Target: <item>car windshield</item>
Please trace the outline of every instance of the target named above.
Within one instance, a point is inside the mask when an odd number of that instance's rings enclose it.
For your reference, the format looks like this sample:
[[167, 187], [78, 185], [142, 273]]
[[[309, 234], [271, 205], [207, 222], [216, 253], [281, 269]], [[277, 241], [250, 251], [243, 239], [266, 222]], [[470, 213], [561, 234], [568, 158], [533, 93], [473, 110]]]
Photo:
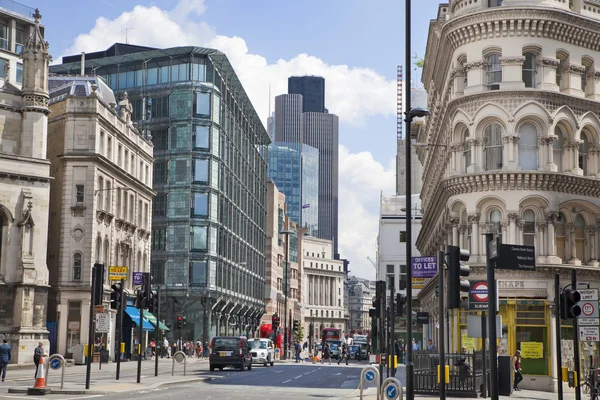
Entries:
[[251, 348], [254, 349], [266, 349], [267, 347], [267, 343], [264, 341], [252, 341], [250, 344]]
[[239, 344], [239, 339], [235, 338], [215, 338], [214, 345], [214, 349], [217, 350], [235, 350], [239, 349], [240, 345]]

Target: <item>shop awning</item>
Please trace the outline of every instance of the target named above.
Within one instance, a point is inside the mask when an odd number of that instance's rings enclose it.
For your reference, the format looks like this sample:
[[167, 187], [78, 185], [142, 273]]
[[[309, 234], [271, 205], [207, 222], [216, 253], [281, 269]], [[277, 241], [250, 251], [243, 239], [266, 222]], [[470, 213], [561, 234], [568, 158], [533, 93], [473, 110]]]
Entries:
[[[157, 319], [154, 315], [147, 310], [144, 310], [144, 315], [145, 319], [149, 321], [154, 327], [156, 327]], [[170, 329], [165, 325], [161, 322], [159, 322], [159, 330], [165, 331], [169, 331]]]
[[[140, 314], [139, 309], [136, 308], [132, 306], [127, 306], [124, 311], [125, 311], [127, 315], [131, 318], [134, 323], [139, 326]], [[145, 331], [154, 331], [154, 326], [149, 323], [146, 317], [145, 317], [143, 321], [142, 330]]]

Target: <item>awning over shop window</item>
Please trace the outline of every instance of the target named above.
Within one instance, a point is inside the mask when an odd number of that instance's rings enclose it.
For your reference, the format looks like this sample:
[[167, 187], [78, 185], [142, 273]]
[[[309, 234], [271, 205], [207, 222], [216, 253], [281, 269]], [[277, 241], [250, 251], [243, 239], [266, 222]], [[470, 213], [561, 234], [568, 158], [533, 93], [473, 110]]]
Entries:
[[[139, 309], [136, 308], [131, 306], [127, 306], [124, 311], [125, 311], [127, 315], [131, 318], [134, 323], [139, 326], [140, 314]], [[145, 317], [143, 321], [142, 330], [145, 331], [154, 331], [154, 326], [149, 323], [146, 316], [144, 315]]]
[[[157, 319], [153, 314], [146, 310], [144, 310], [144, 315], [145, 319], [149, 321], [154, 327], [156, 327]], [[161, 322], [159, 322], [159, 330], [165, 331], [169, 331], [170, 329], [165, 325]]]

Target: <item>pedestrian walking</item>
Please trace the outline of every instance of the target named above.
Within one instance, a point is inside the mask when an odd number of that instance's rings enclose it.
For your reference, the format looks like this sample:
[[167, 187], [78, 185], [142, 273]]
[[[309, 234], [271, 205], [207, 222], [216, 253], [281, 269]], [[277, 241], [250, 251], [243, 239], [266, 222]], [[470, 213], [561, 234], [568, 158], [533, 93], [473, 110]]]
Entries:
[[341, 355], [340, 359], [338, 361], [338, 365], [340, 365], [341, 361], [343, 361], [345, 358], [346, 364], [347, 366], [348, 364], [348, 344], [346, 343], [345, 342], [342, 346]]
[[300, 343], [297, 341], [296, 340], [295, 347], [295, 362], [298, 363], [300, 362], [301, 348], [302, 350]]
[[329, 362], [330, 366], [331, 364], [331, 350], [328, 343], [325, 343], [324, 347], [323, 348], [323, 352], [321, 362], [322, 365], [324, 360], [325, 359], [329, 360]]
[[168, 356], [166, 357], [169, 358], [169, 352], [168, 350], [169, 346], [169, 342], [166, 337], [164, 337], [163, 342], [163, 346], [161, 354], [161, 358], [164, 358], [164, 356]]
[[34, 350], [34, 358], [33, 356], [34, 363], [36, 367], [34, 377], [34, 379], [37, 378], [37, 373], [41, 358], [44, 356], [47, 356], [43, 348], [43, 344], [45, 344], [41, 341], [40, 341], [37, 346]]
[[516, 391], [521, 391], [519, 390], [518, 385], [523, 379], [521, 367], [521, 351], [517, 349], [516, 353], [513, 358], [512, 363], [513, 361], [514, 375], [514, 385], [513, 389]]
[[432, 339], [428, 339], [427, 351], [428, 350], [430, 352], [435, 352], [435, 345], [433, 343]]
[[0, 345], [0, 363], [1, 381], [3, 382], [5, 381], [6, 371], [7, 366], [10, 361], [11, 357], [11, 346], [7, 344], [7, 340], [5, 338], [2, 345]]
[[150, 343], [150, 347], [152, 351], [152, 355], [155, 356], [156, 356], [156, 343], [154, 339], [152, 339]]
[[196, 343], [196, 346], [197, 358], [200, 359], [202, 358], [202, 343], [199, 338]]
[[317, 364], [316, 363], [318, 356], [319, 353], [317, 345], [315, 344], [313, 351], [313, 364]]

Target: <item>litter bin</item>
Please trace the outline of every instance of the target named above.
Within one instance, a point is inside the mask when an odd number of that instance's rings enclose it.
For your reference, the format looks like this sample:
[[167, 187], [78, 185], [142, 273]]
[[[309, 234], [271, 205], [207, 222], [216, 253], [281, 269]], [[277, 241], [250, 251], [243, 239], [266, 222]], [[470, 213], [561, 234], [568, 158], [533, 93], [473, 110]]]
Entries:
[[512, 393], [512, 387], [513, 371], [512, 360], [510, 356], [498, 356], [498, 381], [499, 395], [504, 396], [510, 396]]
[[107, 350], [100, 350], [100, 362], [103, 363], [108, 363], [109, 361], [109, 351]]
[[73, 345], [73, 356], [74, 364], [77, 365], [85, 365], [84, 346], [81, 344], [75, 344], [77, 345]]

